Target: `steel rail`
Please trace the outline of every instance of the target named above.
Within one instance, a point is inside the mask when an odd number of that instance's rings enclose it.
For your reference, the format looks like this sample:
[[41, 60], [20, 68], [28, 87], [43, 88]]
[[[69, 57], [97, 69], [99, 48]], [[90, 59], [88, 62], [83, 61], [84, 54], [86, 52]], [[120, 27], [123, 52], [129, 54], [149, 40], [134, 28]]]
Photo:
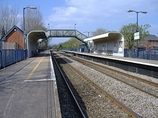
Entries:
[[[90, 84], [104, 95], [108, 98], [114, 103], [121, 109], [125, 112], [132, 118], [141, 118], [143, 117], [139, 115], [126, 106], [115, 98], [113, 95], [111, 95], [106, 91], [97, 86], [97, 85], [88, 78], [78, 70], [69, 64], [67, 65], [74, 70], [74, 72], [75, 70], [77, 74], [78, 74], [87, 81], [88, 81], [89, 85]], [[65, 59], [64, 61], [66, 62]]]
[[[153, 83], [153, 84], [149, 84], [150, 85], [157, 85], [155, 84], [157, 83], [154, 84], [154, 83], [155, 82], [147, 81], [149, 80], [142, 81], [145, 79], [142, 79], [136, 76], [127, 74], [128, 73], [125, 73], [115, 69], [112, 69], [103, 65], [92, 62], [86, 61], [88, 60], [83, 59], [82, 60], [84, 60], [84, 62], [91, 63], [92, 63], [97, 66], [99, 67], [97, 68], [101, 68], [108, 69], [110, 71], [114, 72], [114, 71], [121, 75], [123, 75], [130, 78], [132, 77], [133, 78], [131, 79], [136, 79], [134, 78], [135, 76], [137, 81], [145, 82], [144, 83], [148, 84], [149, 83], [147, 82], [152, 83]], [[142, 89], [143, 88], [140, 88], [129, 83], [122, 80], [118, 79], [119, 78], [115, 76], [112, 74], [104, 72], [106, 71], [102, 71], [99, 69], [94, 68], [96, 69], [94, 70], [97, 70], [103, 73], [104, 74], [105, 74], [117, 80], [122, 82], [135, 88], [152, 96], [158, 98], [158, 96], [153, 93], [147, 91]], [[79, 61], [80, 60], [81, 60], [81, 58], [79, 59], [76, 57], [71, 57], [71, 58]]]
[[[130, 75], [126, 73], [122, 72], [118, 70], [115, 70], [117, 73], [122, 74], [133, 79], [143, 82], [149, 85], [151, 85], [155, 87], [158, 87], [158, 83], [157, 83], [143, 79], [142, 79], [139, 77], [134, 75]], [[99, 67], [107, 68], [109, 70], [114, 71], [114, 69], [107, 67], [106, 67], [103, 65], [92, 62], [93, 63], [96, 65], [101, 66]], [[90, 62], [89, 61], [84, 59], [84, 61]], [[76, 56], [75, 58], [77, 58]], [[69, 54], [69, 56], [70, 56], [70, 55]]]
[[77, 106], [77, 107], [79, 110], [83, 118], [86, 118], [86, 116], [83, 111], [75, 96], [73, 93], [73, 90], [72, 92], [71, 88], [68, 83], [65, 76], [62, 71], [59, 65], [53, 55], [52, 58], [54, 61], [62, 76], [71, 94], [73, 98], [73, 99], [75, 102]]

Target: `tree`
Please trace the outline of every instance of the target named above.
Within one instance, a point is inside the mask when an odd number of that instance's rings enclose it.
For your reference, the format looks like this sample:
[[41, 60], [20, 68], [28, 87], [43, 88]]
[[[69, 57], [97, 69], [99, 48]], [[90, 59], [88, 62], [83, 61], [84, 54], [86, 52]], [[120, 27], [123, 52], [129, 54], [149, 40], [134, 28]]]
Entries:
[[105, 29], [103, 28], [98, 28], [97, 30], [92, 32], [92, 36], [95, 36], [109, 32]]
[[[37, 9], [32, 10], [34, 9], [26, 9], [25, 14], [25, 30], [27, 33], [31, 31], [32, 30], [46, 30], [46, 27], [45, 29], [44, 25], [42, 21], [42, 16], [41, 12]], [[22, 26], [23, 28], [23, 24], [22, 22]]]
[[[131, 24], [125, 25], [121, 28], [120, 33], [122, 33], [125, 39], [125, 48], [131, 49], [134, 48], [135, 44], [134, 38], [134, 34], [136, 31], [137, 25], [135, 24], [129, 23]], [[148, 34], [149, 36], [149, 31], [146, 30], [151, 26], [149, 24], [145, 24], [145, 25], [138, 26], [138, 30], [140, 33], [140, 40], [144, 40], [144, 39]]]
[[5, 33], [4, 25], [1, 30], [1, 35], [2, 37], [6, 34]]
[[0, 25], [0, 32], [2, 33], [3, 31], [3, 34], [7, 32], [9, 30], [10, 30], [11, 27], [13, 27], [13, 25], [17, 25], [18, 21], [18, 11], [16, 7], [13, 8], [7, 5], [1, 5], [0, 8], [1, 6], [0, 11], [0, 22], [1, 20]]
[[81, 44], [81, 40], [80, 42], [79, 40], [75, 38], [72, 38], [67, 41], [63, 43], [58, 44], [61, 46], [59, 47], [62, 47], [64, 49], [78, 49], [80, 44]]

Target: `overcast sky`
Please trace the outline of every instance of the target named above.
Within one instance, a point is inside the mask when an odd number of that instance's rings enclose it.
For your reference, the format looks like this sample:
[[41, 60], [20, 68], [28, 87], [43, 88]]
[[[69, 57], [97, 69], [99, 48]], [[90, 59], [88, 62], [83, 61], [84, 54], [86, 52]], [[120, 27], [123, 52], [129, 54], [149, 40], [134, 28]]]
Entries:
[[[22, 11], [24, 7], [32, 5], [38, 7], [38, 8], [41, 12], [43, 16], [43, 21], [45, 24], [45, 26], [50, 28], [51, 29], [73, 29], [76, 23], [76, 29], [83, 33], [86, 32], [90, 32], [94, 31], [98, 28], [104, 28], [110, 31], [119, 31], [123, 25], [126, 25], [130, 23], [136, 23], [136, 13], [132, 12], [132, 13], [127, 12], [130, 8], [130, 10], [141, 11], [145, 11], [148, 13], [146, 14], [139, 13], [138, 16], [139, 25], [147, 24], [151, 24], [151, 28], [149, 30], [150, 33], [158, 36], [158, 0], [0, 0], [0, 4], [7, 4], [12, 7], [18, 7], [19, 9], [19, 16], [22, 16]], [[53, 43], [57, 43], [67, 40], [65, 39], [58, 39], [60, 38], [50, 41]]]

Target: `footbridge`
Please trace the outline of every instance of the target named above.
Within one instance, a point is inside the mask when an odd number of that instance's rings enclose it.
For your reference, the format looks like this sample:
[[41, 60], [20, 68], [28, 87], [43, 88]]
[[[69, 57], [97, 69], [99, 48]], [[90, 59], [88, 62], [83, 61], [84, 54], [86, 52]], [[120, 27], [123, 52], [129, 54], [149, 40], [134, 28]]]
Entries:
[[89, 38], [87, 36], [77, 30], [73, 29], [51, 29], [46, 31], [42, 30], [34, 30], [28, 33], [27, 36], [27, 40], [25, 41], [27, 41], [28, 57], [31, 57], [32, 56], [32, 52], [38, 49], [37, 44], [38, 46], [38, 43], [46, 41], [50, 38], [55, 37], [73, 37], [77, 39], [86, 44], [86, 45], [89, 49], [89, 44], [86, 40], [85, 42], [84, 39]]
[[89, 38], [87, 36], [80, 32], [76, 30], [72, 30], [70, 29], [66, 30], [62, 29], [54, 29], [52, 30], [48, 30], [46, 33], [46, 35], [48, 38], [53, 37], [72, 37], [76, 38], [81, 41], [84, 42], [84, 39]]

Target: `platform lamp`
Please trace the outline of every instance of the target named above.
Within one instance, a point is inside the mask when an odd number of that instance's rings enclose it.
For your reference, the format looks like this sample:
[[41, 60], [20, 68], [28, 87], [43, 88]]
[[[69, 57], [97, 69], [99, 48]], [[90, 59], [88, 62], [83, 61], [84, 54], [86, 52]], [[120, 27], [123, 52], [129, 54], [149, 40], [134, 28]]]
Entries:
[[83, 33], [87, 33], [88, 38], [90, 33], [91, 32], [87, 31]]
[[27, 49], [26, 34], [25, 29], [25, 9], [37, 9], [37, 7], [35, 6], [27, 6], [29, 7], [24, 7], [23, 10], [23, 25], [24, 37], [25, 45], [25, 49]]
[[76, 24], [77, 26], [76, 22], [74, 25], [75, 36], [76, 38]]
[[76, 26], [77, 24], [75, 22], [74, 26], [74, 30], [76, 30]]
[[[130, 10], [126, 11], [129, 12], [135, 12], [136, 14], [136, 32], [139, 32], [138, 25], [138, 14], [141, 13], [146, 14], [148, 12], [144, 11], [140, 11]], [[137, 48], [136, 52], [136, 56], [138, 59], [138, 38], [136, 41], [136, 50]]]

